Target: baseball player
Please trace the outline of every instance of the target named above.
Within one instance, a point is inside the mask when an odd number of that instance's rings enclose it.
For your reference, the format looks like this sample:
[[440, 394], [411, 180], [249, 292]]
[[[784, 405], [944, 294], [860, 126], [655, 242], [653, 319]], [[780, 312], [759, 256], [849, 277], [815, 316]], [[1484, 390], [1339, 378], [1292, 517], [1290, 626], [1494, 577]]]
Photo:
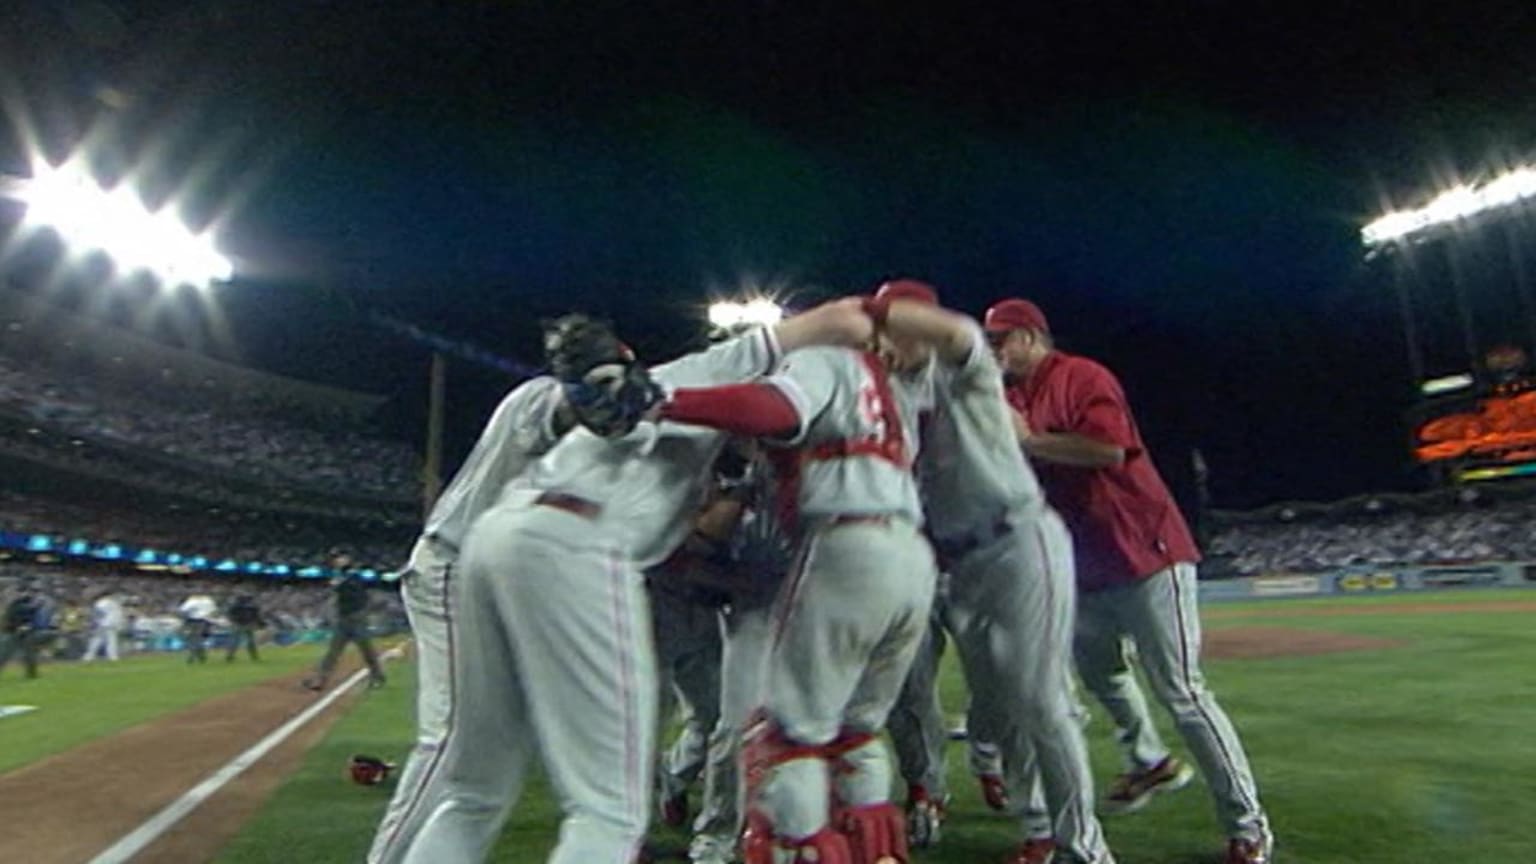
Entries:
[[730, 574], [729, 599], [720, 612], [721, 651], [719, 720], [709, 736], [703, 800], [688, 853], [693, 864], [726, 864], [736, 860], [738, 841], [743, 829], [743, 789], [739, 767], [741, 747], [753, 711], [759, 706], [772, 636], [772, 603], [792, 562], [792, 545], [775, 515], [773, 486], [769, 466], [749, 439], [735, 439], [749, 459], [743, 476], [727, 488], [726, 499], [740, 503], [736, 514], [722, 513], [722, 521], [733, 515], [727, 553]]
[[227, 615], [232, 627], [232, 638], [226, 653], [226, 662], [233, 662], [243, 641], [246, 646], [249, 657], [253, 662], [259, 661], [257, 646], [256, 631], [264, 625], [260, 609], [250, 592], [242, 592], [235, 596], [227, 611]]
[[1199, 665], [1200, 633], [1196, 579], [1199, 553], [1182, 515], [1148, 454], [1119, 383], [1109, 371], [1094, 361], [1056, 351], [1045, 315], [1032, 302], [1005, 299], [988, 310], [985, 324], [1003, 367], [1013, 379], [1014, 428], [1019, 444], [1038, 466], [1051, 499], [1069, 522], [1077, 552], [1079, 597], [1075, 653], [1080, 676], [1113, 718], [1126, 751], [1128, 770], [1113, 786], [1107, 798], [1111, 808], [1126, 812], [1143, 806], [1153, 793], [1183, 787], [1191, 776], [1160, 740], [1126, 661], [1126, 645], [1132, 642], [1154, 692], [1171, 714], [1207, 781], [1228, 839], [1227, 864], [1267, 864], [1274, 843], [1244, 749], [1230, 720], [1205, 685]]
[[126, 622], [125, 612], [120, 601], [109, 591], [101, 594], [94, 602], [91, 609], [91, 631], [83, 658], [83, 662], [90, 662], [103, 653], [109, 661], [115, 662], [119, 661], [119, 635]]
[[20, 591], [6, 607], [4, 617], [0, 622], [3, 627], [4, 641], [0, 645], [0, 672], [7, 665], [13, 656], [20, 654], [27, 678], [34, 679], [38, 677], [38, 657], [46, 629], [45, 612], [45, 601], [29, 586], [23, 585]]
[[919, 404], [892, 389], [887, 363], [899, 368], [926, 362], [920, 354], [891, 349], [887, 360], [874, 353], [846, 348], [813, 348], [790, 354], [780, 371], [763, 383], [674, 392], [662, 416], [789, 444], [794, 448], [778, 452], [786, 512], [801, 534], [798, 572], [792, 573], [779, 600], [762, 716], [750, 731], [744, 752], [749, 792], [744, 858], [750, 864], [789, 862], [860, 864], [908, 860], [903, 816], [889, 800], [891, 773], [888, 754], [878, 738], [924, 635], [937, 579], [931, 550], [920, 531], [922, 516], [911, 468]]
[[719, 703], [721, 642], [718, 613], [725, 598], [718, 584], [700, 584], [714, 568], [707, 563], [724, 539], [711, 534], [722, 521], [719, 511], [740, 509], [732, 501], [712, 500], [698, 519], [688, 540], [670, 559], [647, 574], [660, 683], [661, 717], [668, 717], [674, 701], [683, 711], [682, 729], [670, 748], [663, 754], [658, 772], [658, 796], [663, 824], [680, 828], [688, 822], [687, 789], [705, 770], [708, 737], [719, 720]]
[[442, 752], [454, 695], [451, 661], [457, 621], [454, 581], [462, 543], [475, 519], [494, 503], [497, 495], [535, 459], [549, 450], [576, 421], [565, 406], [559, 382], [551, 376], [538, 376], [517, 386], [501, 400], [466, 460], [434, 504], [401, 579], [402, 597], [412, 627], [417, 664], [417, 737], [391, 801], [381, 821], [367, 859], [370, 864], [397, 861], [403, 852], [399, 830], [409, 813], [419, 804], [424, 782]]
[[1085, 739], [1073, 713], [1069, 668], [1074, 610], [1072, 547], [1064, 522], [1048, 505], [1015, 440], [1001, 372], [981, 327], [969, 318], [939, 308], [931, 286], [902, 279], [884, 285], [877, 294], [871, 312], [889, 340], [899, 346], [911, 341], [933, 347], [938, 361], [932, 379], [934, 402], [918, 467], [934, 545], [949, 577], [942, 613], [972, 688], [971, 716], [981, 722], [977, 734], [1002, 746], [1005, 762], [1027, 760], [1031, 749], [1038, 760], [1055, 831], [1027, 836], [1012, 862], [1030, 864], [1055, 859], [1096, 864], [1113, 860], [1094, 812], [1094, 795]]
[[385, 685], [386, 678], [368, 633], [367, 615], [371, 599], [361, 579], [346, 571], [353, 564], [349, 555], [335, 554], [331, 566], [339, 573], [330, 580], [336, 597], [332, 626], [332, 636], [326, 653], [322, 658], [314, 674], [303, 682], [304, 687], [317, 692], [325, 689], [342, 653], [349, 642], [356, 644], [369, 670], [369, 686], [376, 689]]
[[785, 350], [838, 338], [856, 324], [857, 309], [833, 304], [647, 371], [607, 329], [574, 316], [552, 323], [545, 337], [552, 368], [580, 424], [511, 484], [498, 503], [477, 520], [466, 540], [456, 594], [461, 620], [453, 647], [455, 699], [442, 756], [428, 772], [420, 804], [405, 818], [399, 832], [407, 864], [482, 860], [521, 791], [529, 757], [538, 749], [565, 813], [552, 864], [630, 861], [639, 850], [649, 819], [657, 698], [650, 617], [641, 572], [667, 558], [688, 533], [725, 436], [712, 431], [645, 419], [660, 397], [659, 387], [705, 386], [759, 376], [772, 370]]
[[909, 843], [912, 848], [924, 848], [938, 843], [949, 800], [945, 746], [948, 738], [938, 688], [938, 673], [946, 639], [941, 620], [942, 586], [937, 593], [930, 623], [888, 720], [888, 727], [900, 775], [907, 788], [907, 826]]
[[218, 610], [216, 600], [205, 594], [190, 595], [181, 605], [178, 610], [183, 622], [183, 634], [188, 650], [187, 664], [198, 663], [206, 663], [206, 642], [209, 636]]

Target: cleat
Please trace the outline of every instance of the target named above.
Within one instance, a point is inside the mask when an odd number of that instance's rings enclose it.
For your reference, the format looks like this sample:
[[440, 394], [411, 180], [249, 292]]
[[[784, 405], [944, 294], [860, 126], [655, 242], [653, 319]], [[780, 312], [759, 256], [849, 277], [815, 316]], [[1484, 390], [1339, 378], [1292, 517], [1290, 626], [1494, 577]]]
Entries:
[[1193, 770], [1173, 756], [1169, 756], [1157, 765], [1144, 771], [1126, 773], [1117, 778], [1106, 795], [1105, 811], [1115, 815], [1133, 813], [1145, 807], [1154, 794], [1174, 791], [1184, 788], [1193, 778]]
[[1052, 864], [1056, 847], [1052, 837], [1036, 837], [1029, 839], [1007, 860], [1006, 864]]
[[661, 821], [669, 827], [680, 828], [688, 825], [688, 804], [686, 792], [682, 792], [666, 797], [661, 803]]
[[989, 808], [996, 812], [1006, 812], [1010, 802], [1009, 794], [1004, 780], [1001, 776], [994, 774], [983, 774], [978, 776], [978, 781], [981, 787], [983, 799]]
[[1224, 864], [1271, 864], [1273, 849], [1273, 837], [1266, 831], [1262, 837], [1256, 840], [1249, 838], [1233, 838], [1229, 841]]
[[947, 807], [943, 800], [933, 798], [923, 786], [917, 784], [909, 785], [906, 813], [909, 845], [913, 848], [927, 848], [937, 844], [941, 838], [942, 827]]

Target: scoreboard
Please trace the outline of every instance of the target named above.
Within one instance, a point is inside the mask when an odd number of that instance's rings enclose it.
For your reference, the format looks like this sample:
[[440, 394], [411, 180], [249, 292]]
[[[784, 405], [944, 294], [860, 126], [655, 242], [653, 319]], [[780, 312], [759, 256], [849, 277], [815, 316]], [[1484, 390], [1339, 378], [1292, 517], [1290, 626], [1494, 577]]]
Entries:
[[1416, 460], [1422, 464], [1443, 469], [1445, 476], [1458, 481], [1483, 481], [1536, 475], [1536, 379], [1523, 379], [1502, 384], [1482, 393], [1443, 398], [1421, 404], [1414, 412], [1413, 431], [1413, 449]]

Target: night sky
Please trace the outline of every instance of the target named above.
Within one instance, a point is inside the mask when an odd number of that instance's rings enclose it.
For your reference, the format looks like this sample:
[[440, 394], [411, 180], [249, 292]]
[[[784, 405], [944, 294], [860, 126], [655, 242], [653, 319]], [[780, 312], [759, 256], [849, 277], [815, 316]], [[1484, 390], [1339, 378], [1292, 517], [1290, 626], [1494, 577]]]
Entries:
[[[215, 218], [242, 275], [195, 308], [193, 299], [53, 286], [70, 303], [80, 294], [167, 337], [287, 373], [393, 394], [392, 432], [417, 439], [426, 361], [423, 351], [369, 329], [360, 314], [375, 308], [535, 364], [537, 317], [579, 307], [608, 313], [647, 356], [663, 358], [699, 337], [701, 304], [742, 285], [789, 286], [801, 302], [864, 290], [891, 274], [917, 275], [938, 284], [948, 305], [976, 313], [1001, 296], [1026, 295], [1044, 305], [1064, 346], [1101, 359], [1121, 374], [1161, 467], [1182, 490], [1192, 447], [1204, 450], [1220, 507], [1415, 487], [1403, 417], [1413, 395], [1389, 264], [1364, 262], [1357, 230], [1389, 202], [1416, 203], [1427, 189], [1528, 158], [1536, 140], [1536, 14], [1529, 3], [1186, 3], [1184, 13], [1152, 17], [1147, 3], [939, 5], [924, 14], [890, 3], [522, 3], [24, 2], [0, 12], [0, 59], [8, 133], [0, 143], [0, 170], [24, 173], [28, 138], [57, 160], [88, 131], [104, 174], [129, 171], [158, 196], [178, 192], [199, 219]], [[1516, 298], [1529, 226], [1517, 221], [1455, 249], [1425, 247], [1416, 290], [1433, 373], [1467, 366], [1445, 299], [1450, 272], [1474, 300], [1480, 340], [1530, 342], [1531, 322]], [[455, 451], [467, 446], [505, 379], [458, 364], [451, 375]]]

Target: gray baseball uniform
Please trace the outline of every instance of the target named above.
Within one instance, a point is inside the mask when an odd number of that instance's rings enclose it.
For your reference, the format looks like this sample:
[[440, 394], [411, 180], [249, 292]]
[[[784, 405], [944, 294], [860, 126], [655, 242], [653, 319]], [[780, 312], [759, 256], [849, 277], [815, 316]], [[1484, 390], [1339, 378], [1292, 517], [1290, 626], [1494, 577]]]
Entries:
[[408, 812], [418, 804], [425, 778], [440, 755], [452, 707], [451, 655], [457, 617], [451, 581], [460, 546], [474, 520], [490, 507], [507, 484], [559, 440], [554, 418], [563, 398], [559, 382], [550, 376], [529, 379], [506, 395], [493, 413], [468, 457], [434, 504], [402, 578], [402, 597], [414, 634], [417, 663], [417, 737], [390, 804], [380, 824], [367, 859], [370, 864], [395, 861], [403, 854], [398, 831]]
[[[442, 758], [428, 772], [421, 804], [408, 814], [400, 830], [410, 864], [483, 860], [521, 791], [529, 759], [537, 747], [564, 813], [559, 843], [549, 860], [554, 864], [629, 863], [637, 853], [649, 821], [657, 699], [650, 615], [641, 572], [666, 558], [687, 534], [705, 488], [709, 469], [725, 440], [719, 432], [667, 422], [644, 423], [623, 438], [606, 440], [578, 427], [513, 482], [500, 501], [476, 522], [464, 545], [462, 578], [456, 580], [460, 625], [452, 651], [455, 698]], [[771, 331], [762, 330], [656, 368], [652, 374], [664, 387], [707, 386], [751, 378], [773, 369], [780, 353]]]
[[[938, 676], [946, 639], [941, 622], [943, 601], [941, 588], [935, 600], [934, 614], [898, 699], [888, 719], [888, 730], [895, 751], [900, 775], [907, 784], [909, 799], [920, 796], [942, 805], [948, 801], [946, 744], [948, 736], [938, 689]], [[913, 835], [913, 845], [926, 845], [925, 839]]]
[[759, 459], [748, 472], [744, 497], [745, 510], [731, 540], [731, 562], [746, 579], [746, 587], [737, 588], [720, 614], [721, 651], [719, 719], [709, 738], [703, 803], [693, 826], [695, 835], [690, 847], [690, 859], [697, 864], [724, 864], [735, 859], [737, 843], [742, 829], [744, 791], [738, 769], [741, 746], [752, 712], [761, 705], [762, 690], [773, 633], [773, 601], [793, 558], [790, 542], [773, 514], [773, 492], [766, 465]]
[[[891, 389], [886, 371], [874, 355], [841, 348], [815, 348], [794, 352], [770, 382], [784, 393], [800, 418], [797, 506], [802, 534], [799, 565], [781, 594], [775, 637], [767, 668], [766, 714], [785, 746], [748, 766], [764, 773], [751, 806], [763, 829], [790, 843], [819, 836], [827, 830], [834, 801], [851, 814], [841, 827], [858, 824], [858, 813], [881, 814], [889, 807], [890, 765], [884, 746], [875, 736], [884, 726], [927, 627], [936, 576], [932, 553], [920, 530], [922, 514], [909, 462], [916, 443], [918, 404]], [[828, 760], [803, 748], [828, 746], [838, 742], [836, 777]]]
[[1017, 445], [1003, 389], [1003, 377], [979, 327], [973, 327], [973, 346], [964, 364], [934, 369], [935, 407], [925, 430], [927, 435], [918, 467], [935, 547], [950, 577], [942, 615], [972, 688], [972, 715], [983, 727], [971, 731], [1001, 745], [1005, 762], [1025, 763], [1031, 746], [1039, 760], [1059, 853], [1084, 862], [1112, 861], [1094, 810], [1093, 786], [1083, 733], [1073, 715], [1069, 673], [1072, 645], [1075, 591], [1071, 540], [1063, 522], [1045, 503], [1041, 488]]

